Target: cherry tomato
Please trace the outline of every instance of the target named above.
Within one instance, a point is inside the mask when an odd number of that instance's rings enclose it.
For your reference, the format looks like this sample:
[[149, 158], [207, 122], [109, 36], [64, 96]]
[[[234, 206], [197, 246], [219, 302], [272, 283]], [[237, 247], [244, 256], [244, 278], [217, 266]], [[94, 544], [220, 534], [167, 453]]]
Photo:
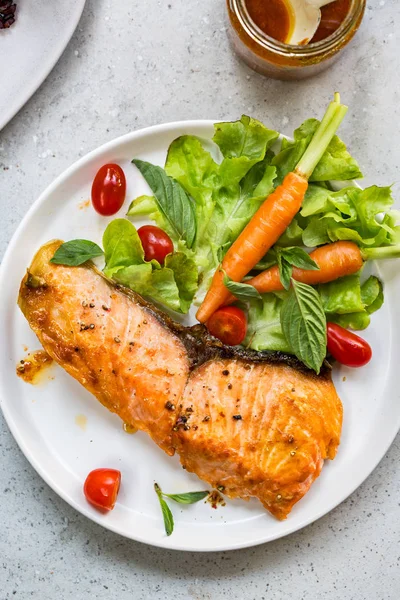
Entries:
[[164, 264], [165, 257], [169, 254], [173, 252], [174, 248], [171, 238], [163, 230], [158, 227], [150, 225], [139, 227], [138, 232], [144, 251], [146, 262], [155, 259], [162, 265]]
[[104, 511], [110, 511], [114, 508], [119, 490], [121, 479], [121, 475], [120, 471], [113, 469], [102, 468], [91, 471], [88, 475], [84, 484], [84, 493], [87, 501], [96, 507]]
[[365, 365], [371, 360], [372, 354], [371, 348], [367, 342], [357, 335], [336, 324], [327, 322], [327, 347], [330, 354], [340, 363], [350, 367], [360, 367]]
[[106, 164], [99, 169], [93, 181], [91, 193], [92, 202], [93, 206], [98, 213], [104, 216], [108, 216], [113, 215], [120, 210], [125, 200], [126, 188], [126, 181], [124, 173], [121, 167], [116, 164]]
[[221, 340], [224, 344], [232, 346], [240, 344], [245, 338], [247, 330], [247, 321], [245, 313], [240, 309], [234, 306], [226, 306], [215, 311], [206, 324], [207, 327], [211, 335]]

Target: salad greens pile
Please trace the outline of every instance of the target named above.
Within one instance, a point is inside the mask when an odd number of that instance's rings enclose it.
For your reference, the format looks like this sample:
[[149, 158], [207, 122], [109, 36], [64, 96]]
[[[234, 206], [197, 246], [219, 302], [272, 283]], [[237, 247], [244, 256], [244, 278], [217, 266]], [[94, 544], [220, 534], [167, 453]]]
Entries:
[[[283, 140], [277, 143], [279, 133], [270, 130], [256, 120], [243, 116], [238, 122], [215, 124], [214, 144], [194, 136], [186, 135], [175, 140], [170, 146], [165, 166], [165, 173], [181, 186], [193, 201], [197, 227], [194, 243], [189, 249], [187, 241], [166, 223], [166, 215], [160, 201], [160, 194], [146, 177], [155, 196], [141, 197], [133, 201], [127, 216], [148, 216], [169, 233], [182, 252], [194, 259], [199, 269], [199, 286], [195, 300], [200, 301], [209, 285], [212, 275], [226, 252], [267, 196], [295, 166], [305, 151], [319, 123], [316, 119], [308, 119], [294, 132], [293, 141]], [[346, 182], [363, 176], [357, 162], [349, 153], [344, 143], [336, 135], [312, 174], [302, 209], [276, 245], [255, 268], [262, 271], [292, 254], [292, 265], [304, 268], [314, 268], [297, 262], [293, 257], [296, 247], [312, 248], [335, 240], [352, 240], [362, 247], [379, 247], [400, 243], [400, 228], [397, 224], [398, 212], [391, 210], [393, 199], [390, 187], [372, 186], [363, 190], [352, 185], [346, 185], [338, 191], [333, 190], [331, 181]], [[383, 304], [383, 285], [372, 275], [363, 285], [358, 273], [330, 283], [317, 286], [324, 310], [331, 320], [345, 327], [364, 330], [370, 322], [370, 315]], [[249, 297], [248, 332], [245, 344], [257, 350], [290, 350], [280, 325], [280, 313], [286, 292], [279, 292]], [[277, 153], [270, 148], [278, 146]]]
[[[168, 256], [163, 267], [155, 259], [147, 263], [135, 226], [127, 219], [116, 219], [109, 224], [103, 236], [105, 263], [104, 273], [118, 282], [177, 312], [187, 313], [192, 303], [200, 303], [209, 287], [212, 276], [229, 248], [267, 197], [295, 167], [320, 123], [315, 119], [308, 119], [294, 132], [292, 141], [279, 139], [279, 133], [267, 128], [261, 122], [246, 116], [237, 121], [216, 124], [212, 141], [189, 135], [180, 136], [170, 144], [164, 169], [136, 158], [132, 161], [148, 183], [153, 195], [139, 196], [131, 202], [126, 216], [130, 219], [146, 216], [169, 234], [177, 251]], [[339, 240], [352, 240], [361, 248], [384, 248], [400, 242], [399, 214], [393, 208], [392, 188], [372, 186], [363, 190], [351, 184], [352, 180], [363, 177], [359, 166], [339, 137], [335, 135], [310, 178], [310, 182], [301, 210], [275, 245], [254, 270], [263, 270], [278, 263], [285, 291], [261, 295], [245, 282], [235, 283], [225, 276], [224, 282], [248, 313], [248, 329], [245, 345], [256, 350], [279, 350], [299, 354], [295, 337], [287, 326], [303, 310], [322, 311], [322, 318], [303, 319], [300, 328], [311, 329], [326, 319], [359, 331], [370, 324], [370, 315], [384, 303], [382, 283], [374, 275], [363, 281], [361, 272], [324, 284], [312, 287], [293, 281], [289, 292], [292, 266], [310, 269], [319, 268], [304, 250]], [[300, 352], [302, 360], [318, 372], [320, 366], [313, 355], [321, 350], [311, 344]], [[326, 331], [317, 331], [311, 338], [326, 346]], [[103, 251], [95, 244], [93, 257]], [[82, 255], [87, 260], [88, 248], [84, 246]], [[52, 262], [63, 262], [56, 254]], [[65, 253], [65, 243], [57, 252]], [[332, 181], [341, 182], [333, 187]]]

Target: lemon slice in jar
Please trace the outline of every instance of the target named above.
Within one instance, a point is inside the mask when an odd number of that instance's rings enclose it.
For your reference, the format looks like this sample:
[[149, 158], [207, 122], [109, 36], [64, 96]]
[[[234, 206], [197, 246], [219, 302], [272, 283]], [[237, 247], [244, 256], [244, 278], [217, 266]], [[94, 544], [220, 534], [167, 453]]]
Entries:
[[319, 26], [321, 18], [321, 13], [320, 8], [334, 1], [335, 0], [284, 0], [291, 13], [291, 27], [285, 42], [289, 44], [298, 45], [307, 45], [313, 37]]

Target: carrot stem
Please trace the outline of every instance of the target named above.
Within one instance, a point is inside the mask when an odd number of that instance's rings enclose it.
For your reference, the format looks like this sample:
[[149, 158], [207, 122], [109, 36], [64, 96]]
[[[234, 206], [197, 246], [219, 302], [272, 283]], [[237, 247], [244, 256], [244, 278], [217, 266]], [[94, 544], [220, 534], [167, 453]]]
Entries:
[[348, 109], [348, 107], [340, 103], [340, 94], [336, 92], [334, 95], [334, 99], [330, 104], [308, 147], [296, 167], [295, 171], [299, 174], [308, 179], [321, 159], [329, 144], [334, 136]]
[[371, 260], [375, 260], [396, 258], [400, 258], [400, 245], [395, 245], [391, 246], [388, 246], [376, 248], [363, 248], [359, 250], [364, 261]]

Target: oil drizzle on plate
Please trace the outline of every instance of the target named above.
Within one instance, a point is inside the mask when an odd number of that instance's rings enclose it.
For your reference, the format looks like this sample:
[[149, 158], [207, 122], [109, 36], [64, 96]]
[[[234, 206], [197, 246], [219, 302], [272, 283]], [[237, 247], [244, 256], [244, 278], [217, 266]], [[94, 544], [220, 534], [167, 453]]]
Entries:
[[28, 355], [17, 364], [16, 371], [17, 375], [26, 382], [32, 384], [37, 384], [43, 381], [43, 377], [48, 369], [53, 364], [53, 359], [43, 350], [39, 350], [28, 354]]
[[80, 210], [86, 210], [90, 205], [90, 199], [86, 199], [78, 204], [79, 211]]
[[138, 430], [136, 427], [127, 423], [124, 423], [123, 426], [124, 431], [129, 434], [135, 434]]
[[87, 418], [86, 416], [82, 414], [78, 414], [75, 418], [75, 424], [79, 427], [84, 431], [86, 430], [87, 422]]

